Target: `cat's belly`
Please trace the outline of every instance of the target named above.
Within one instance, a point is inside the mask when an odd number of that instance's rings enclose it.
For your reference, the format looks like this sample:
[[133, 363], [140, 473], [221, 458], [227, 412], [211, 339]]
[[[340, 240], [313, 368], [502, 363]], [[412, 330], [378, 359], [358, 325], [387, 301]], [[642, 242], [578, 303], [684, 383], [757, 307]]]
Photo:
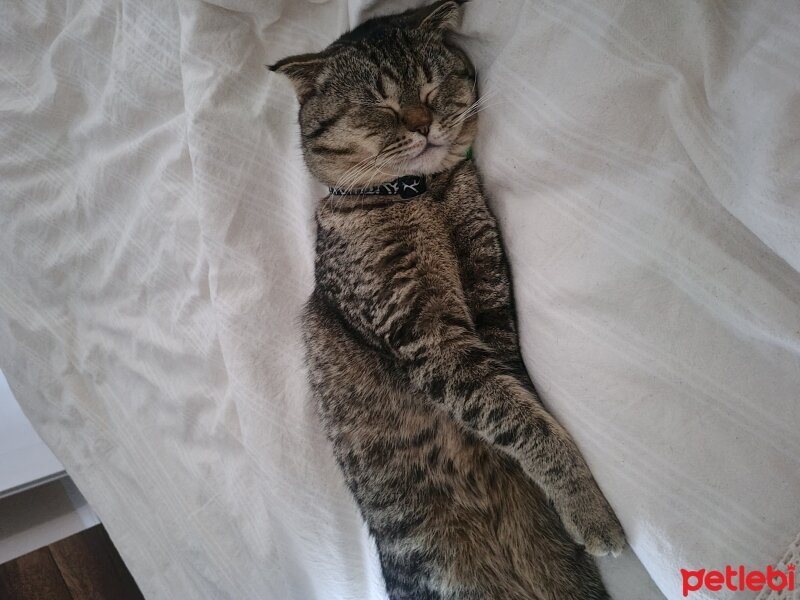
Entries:
[[[524, 473], [518, 463], [492, 449], [481, 440], [466, 432], [448, 416], [435, 409], [413, 409], [407, 404], [405, 413], [380, 415], [372, 413], [369, 424], [361, 429], [363, 436], [353, 434], [341, 437], [337, 456], [348, 483], [373, 533], [378, 537], [404, 535], [413, 533], [435, 536], [454, 529], [473, 528], [476, 532], [496, 527], [500, 518], [511, 519], [524, 526], [545, 503], [542, 492]], [[520, 514], [509, 514], [510, 509], [517, 510]]]
[[526, 476], [517, 462], [501, 453], [470, 433], [418, 391], [411, 389], [403, 374], [391, 360], [363, 343], [328, 313], [325, 306], [316, 306], [311, 301], [305, 325], [315, 333], [312, 341], [307, 334], [309, 364], [318, 411], [346, 479], [372, 532], [379, 538], [416, 534], [435, 536], [471, 528], [480, 535], [498, 536], [498, 528], [506, 527], [526, 530], [529, 522], [557, 520], [539, 488]]
[[[315, 304], [313, 297], [306, 310], [305, 327], [311, 380], [318, 411], [344, 476], [376, 541], [387, 580], [401, 572], [425, 579], [435, 586], [455, 586], [467, 590], [485, 589], [487, 581], [504, 582], [485, 598], [557, 598], [542, 591], [555, 573], [572, 573], [585, 567], [580, 549], [567, 536], [558, 517], [537, 485], [526, 476], [519, 464], [463, 429], [455, 420], [404, 381], [404, 374], [393, 361], [360, 341], [357, 336], [341, 324], [325, 305]], [[581, 593], [571, 597], [591, 597]], [[442, 598], [461, 597], [444, 594]]]

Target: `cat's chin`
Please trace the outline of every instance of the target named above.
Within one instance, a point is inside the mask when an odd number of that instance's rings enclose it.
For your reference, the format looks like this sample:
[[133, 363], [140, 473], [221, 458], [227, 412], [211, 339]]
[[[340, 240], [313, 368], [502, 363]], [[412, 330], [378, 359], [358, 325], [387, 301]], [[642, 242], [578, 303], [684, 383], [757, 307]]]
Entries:
[[433, 145], [429, 144], [415, 157], [405, 162], [405, 171], [409, 174], [419, 174], [426, 175], [436, 173], [446, 168], [445, 163], [450, 150], [450, 145]]

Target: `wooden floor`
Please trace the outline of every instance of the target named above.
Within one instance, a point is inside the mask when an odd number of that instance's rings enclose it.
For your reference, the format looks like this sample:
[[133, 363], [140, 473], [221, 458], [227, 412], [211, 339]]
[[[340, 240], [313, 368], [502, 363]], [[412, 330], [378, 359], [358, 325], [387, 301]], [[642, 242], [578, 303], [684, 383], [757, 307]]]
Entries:
[[0, 566], [0, 600], [143, 600], [142, 595], [102, 525], [99, 525], [8, 562]]

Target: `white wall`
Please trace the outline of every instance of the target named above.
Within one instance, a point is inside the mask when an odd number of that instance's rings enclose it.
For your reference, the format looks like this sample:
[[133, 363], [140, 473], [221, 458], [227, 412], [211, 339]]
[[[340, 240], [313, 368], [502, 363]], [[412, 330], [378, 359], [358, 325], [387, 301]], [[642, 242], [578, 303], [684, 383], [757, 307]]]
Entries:
[[6, 380], [0, 371], [0, 497], [16, 492], [36, 484], [64, 475], [64, 468], [37, 434], [15, 400]]
[[99, 521], [74, 484], [67, 476], [62, 465], [36, 433], [14, 398], [4, 376], [0, 373], [0, 564], [97, 524]]

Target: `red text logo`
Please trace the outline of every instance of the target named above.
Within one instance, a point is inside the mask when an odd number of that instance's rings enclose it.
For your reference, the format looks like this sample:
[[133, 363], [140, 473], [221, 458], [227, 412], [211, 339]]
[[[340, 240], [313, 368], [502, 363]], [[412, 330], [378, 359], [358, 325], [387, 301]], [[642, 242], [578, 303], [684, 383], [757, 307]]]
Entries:
[[704, 588], [710, 591], [720, 591], [724, 588], [733, 591], [760, 591], [766, 587], [774, 591], [795, 590], [795, 566], [790, 564], [784, 572], [769, 565], [765, 571], [757, 570], [747, 570], [741, 564], [737, 569], [727, 564], [725, 571], [700, 569], [696, 570], [681, 569], [682, 581], [682, 591], [684, 598], [690, 593]]

